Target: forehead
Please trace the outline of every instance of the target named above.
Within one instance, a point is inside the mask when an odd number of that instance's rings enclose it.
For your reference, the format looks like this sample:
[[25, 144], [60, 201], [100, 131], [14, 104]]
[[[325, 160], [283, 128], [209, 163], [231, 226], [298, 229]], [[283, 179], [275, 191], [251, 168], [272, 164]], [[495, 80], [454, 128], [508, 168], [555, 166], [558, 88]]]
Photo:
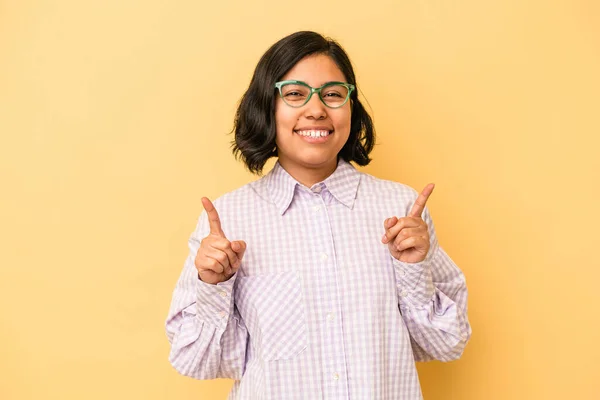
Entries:
[[302, 59], [284, 76], [282, 80], [300, 80], [314, 87], [318, 87], [327, 82], [334, 81], [347, 81], [344, 75], [332, 58], [326, 55], [320, 54], [308, 56]]

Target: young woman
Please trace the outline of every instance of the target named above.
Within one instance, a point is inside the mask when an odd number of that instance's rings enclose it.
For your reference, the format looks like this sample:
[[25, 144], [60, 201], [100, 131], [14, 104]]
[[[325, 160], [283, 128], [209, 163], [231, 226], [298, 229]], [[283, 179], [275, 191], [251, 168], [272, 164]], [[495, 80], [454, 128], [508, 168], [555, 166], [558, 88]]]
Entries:
[[422, 399], [415, 361], [436, 359], [449, 362], [460, 357], [471, 334], [467, 313], [467, 290], [463, 274], [438, 244], [426, 202], [434, 187], [430, 184], [419, 194], [403, 184], [381, 180], [356, 170], [350, 162], [366, 166], [375, 140], [372, 121], [359, 100], [354, 72], [346, 52], [335, 42], [313, 32], [297, 32], [275, 43], [262, 57], [236, 114], [234, 151], [251, 171], [260, 174], [267, 158], [278, 157], [270, 173], [212, 202], [203, 197], [204, 210], [189, 241], [190, 251], [174, 293], [165, 328], [171, 345], [170, 362], [180, 373], [199, 379], [230, 378], [235, 380], [229, 399], [391, 399]]

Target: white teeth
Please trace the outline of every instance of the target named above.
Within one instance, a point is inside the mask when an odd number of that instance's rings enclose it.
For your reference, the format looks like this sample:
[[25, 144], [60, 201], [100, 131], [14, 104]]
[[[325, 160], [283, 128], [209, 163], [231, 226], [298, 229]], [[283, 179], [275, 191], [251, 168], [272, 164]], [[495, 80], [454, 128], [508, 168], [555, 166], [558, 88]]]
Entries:
[[329, 135], [329, 131], [324, 130], [326, 131], [321, 130], [317, 131], [313, 130], [307, 130], [303, 131], [295, 131], [302, 136], [309, 137], [317, 138], [318, 137], [325, 137]]

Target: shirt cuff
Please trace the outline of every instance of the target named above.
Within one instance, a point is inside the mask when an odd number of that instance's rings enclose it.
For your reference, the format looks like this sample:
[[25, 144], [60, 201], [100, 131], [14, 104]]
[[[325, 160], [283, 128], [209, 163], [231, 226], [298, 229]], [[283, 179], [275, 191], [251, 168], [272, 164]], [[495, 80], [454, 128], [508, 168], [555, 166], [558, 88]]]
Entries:
[[226, 328], [229, 317], [232, 313], [234, 304], [233, 297], [233, 288], [237, 274], [236, 272], [229, 280], [215, 284], [209, 284], [197, 278], [197, 315], [200, 320], [211, 324], [224, 330]]
[[428, 259], [418, 263], [408, 263], [400, 261], [392, 257], [395, 274], [397, 290], [400, 306], [421, 308], [429, 305], [435, 293], [435, 287], [433, 284], [431, 267], [432, 265], [431, 261]]

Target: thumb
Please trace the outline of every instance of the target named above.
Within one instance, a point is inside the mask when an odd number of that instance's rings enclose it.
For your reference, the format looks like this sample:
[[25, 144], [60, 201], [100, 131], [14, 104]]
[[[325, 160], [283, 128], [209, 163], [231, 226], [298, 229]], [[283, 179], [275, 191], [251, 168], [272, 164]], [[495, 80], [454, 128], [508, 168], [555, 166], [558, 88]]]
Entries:
[[246, 244], [245, 242], [241, 240], [236, 240], [238, 241], [232, 241], [231, 243], [231, 247], [234, 252], [236, 252], [237, 255], [240, 260], [242, 259], [246, 249]]

